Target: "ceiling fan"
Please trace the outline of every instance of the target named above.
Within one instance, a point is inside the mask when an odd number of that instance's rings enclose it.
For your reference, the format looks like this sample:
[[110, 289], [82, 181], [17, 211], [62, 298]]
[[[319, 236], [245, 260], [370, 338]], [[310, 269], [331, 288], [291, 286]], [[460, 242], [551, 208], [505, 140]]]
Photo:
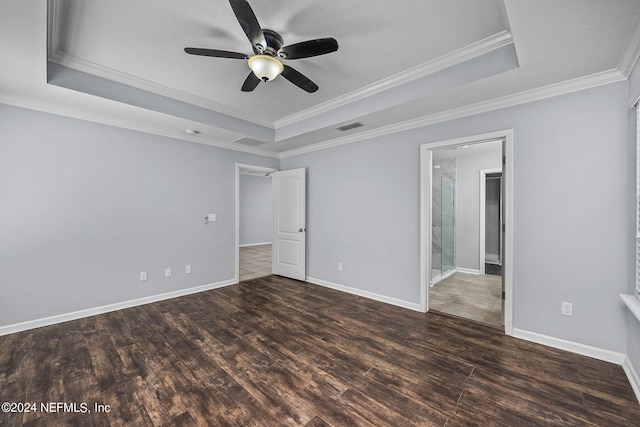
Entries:
[[215, 57], [247, 60], [251, 71], [244, 82], [241, 89], [244, 93], [253, 91], [261, 81], [267, 82], [280, 75], [302, 89], [310, 93], [316, 92], [319, 88], [314, 82], [293, 68], [282, 63], [283, 58], [287, 60], [306, 58], [325, 54], [337, 51], [339, 43], [333, 38], [315, 39], [284, 46], [282, 37], [274, 30], [262, 29], [249, 3], [245, 0], [228, 0], [242, 28], [252, 44], [254, 55], [250, 56], [242, 53], [213, 49], [186, 47], [185, 52], [189, 54]]

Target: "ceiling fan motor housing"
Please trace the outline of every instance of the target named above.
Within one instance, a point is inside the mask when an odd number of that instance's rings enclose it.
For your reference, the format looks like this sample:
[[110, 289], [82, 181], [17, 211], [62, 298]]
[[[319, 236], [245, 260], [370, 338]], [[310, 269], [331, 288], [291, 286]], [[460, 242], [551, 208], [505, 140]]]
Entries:
[[266, 55], [274, 56], [278, 56], [278, 52], [282, 47], [283, 43], [283, 39], [280, 34], [272, 30], [263, 29], [263, 33], [267, 43], [267, 47], [262, 53]]

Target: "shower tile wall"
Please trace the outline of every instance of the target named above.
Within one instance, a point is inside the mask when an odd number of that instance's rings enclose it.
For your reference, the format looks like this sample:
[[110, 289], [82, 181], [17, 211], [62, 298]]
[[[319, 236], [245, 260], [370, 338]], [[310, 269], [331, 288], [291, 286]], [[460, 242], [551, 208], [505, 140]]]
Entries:
[[437, 160], [434, 155], [433, 164], [441, 167], [433, 169], [432, 194], [433, 199], [432, 204], [432, 269], [441, 271], [442, 255], [442, 190], [441, 186], [442, 176], [446, 176], [455, 181], [456, 175], [456, 159], [443, 159]]

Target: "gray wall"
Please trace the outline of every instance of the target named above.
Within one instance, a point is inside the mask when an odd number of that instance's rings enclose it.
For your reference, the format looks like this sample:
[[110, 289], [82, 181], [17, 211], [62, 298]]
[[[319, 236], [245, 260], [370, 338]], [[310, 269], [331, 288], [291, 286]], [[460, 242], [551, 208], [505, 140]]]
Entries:
[[[235, 162], [277, 167], [277, 160], [37, 112], [0, 104], [0, 326], [57, 315], [234, 278], [235, 234]], [[204, 216], [208, 213], [217, 213], [217, 221], [204, 226]], [[174, 275], [170, 278], [163, 278], [165, 267], [172, 267]], [[148, 282], [139, 282], [140, 271], [148, 271]], [[192, 274], [185, 275], [186, 264], [192, 265]]]
[[[308, 167], [308, 276], [416, 303], [419, 298], [419, 148], [422, 144], [510, 128], [514, 129], [514, 327], [533, 332], [614, 351], [626, 352], [626, 311], [617, 295], [629, 289], [629, 166], [627, 81], [612, 84], [496, 111], [281, 160], [281, 169]], [[573, 302], [574, 317], [561, 316], [561, 301]], [[344, 271], [337, 271], [336, 262], [343, 262]]]
[[480, 255], [480, 170], [501, 168], [502, 142], [483, 143], [484, 149], [476, 154], [459, 156], [457, 160], [457, 173], [458, 179], [457, 183], [456, 226], [456, 267], [476, 270], [480, 269], [479, 259]]
[[265, 177], [246, 175], [240, 175], [239, 183], [240, 187], [239, 210], [239, 216], [240, 228], [239, 233], [240, 245], [249, 245], [259, 243], [271, 242], [272, 238], [273, 221], [272, 192], [272, 181], [270, 177]]
[[[632, 108], [628, 110], [629, 120], [629, 137], [627, 163], [627, 167], [629, 171], [627, 178], [627, 182], [629, 182], [628, 201], [628, 213], [629, 217], [628, 226], [628, 242], [627, 246], [628, 260], [628, 286], [626, 293], [634, 295], [635, 291], [635, 256], [636, 208], [635, 176], [636, 142], [636, 110]], [[627, 355], [632, 364], [637, 372], [640, 372], [640, 321], [629, 311], [627, 311]], [[629, 92], [630, 98], [640, 95], [640, 64], [636, 64], [629, 78]]]
[[[284, 168], [306, 167], [308, 171], [308, 276], [416, 303], [419, 299], [419, 148], [421, 144], [509, 128], [514, 128], [514, 327], [622, 353], [627, 351], [637, 368], [640, 353], [638, 321], [630, 319], [617, 294], [633, 290], [633, 268], [630, 255], [633, 182], [627, 81], [281, 160], [268, 159], [121, 129], [0, 105], [0, 326], [234, 278], [234, 162]], [[573, 302], [574, 317], [560, 315], [560, 301]], [[218, 222], [204, 226], [203, 217], [208, 212], [218, 213]], [[161, 278], [164, 267], [175, 268], [174, 278]], [[148, 282], [138, 282], [138, 273], [144, 270], [150, 274]], [[193, 265], [193, 275], [182, 274], [186, 263]], [[337, 272], [336, 263], [342, 262], [345, 270]]]

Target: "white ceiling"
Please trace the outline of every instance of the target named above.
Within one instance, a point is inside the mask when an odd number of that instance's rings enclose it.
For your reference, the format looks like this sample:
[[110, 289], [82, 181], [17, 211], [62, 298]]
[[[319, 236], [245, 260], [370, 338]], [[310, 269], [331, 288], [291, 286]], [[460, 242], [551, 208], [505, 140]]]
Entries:
[[[278, 31], [288, 44], [321, 37], [336, 37], [340, 47], [336, 53], [286, 62], [316, 82], [321, 90], [310, 95], [279, 76], [274, 82], [261, 83], [254, 92], [244, 93], [239, 90], [249, 70], [246, 61], [186, 55], [183, 47], [202, 47], [250, 53], [250, 46], [227, 0], [111, 0], [3, 0], [0, 4], [0, 54], [7, 60], [0, 70], [0, 102], [12, 104], [198, 142], [276, 156], [348, 142], [374, 135], [626, 78], [638, 54], [640, 42], [640, 2], [636, 0], [354, 0], [317, 0], [312, 3], [288, 0], [249, 0], [262, 27]], [[99, 80], [83, 82], [83, 88], [56, 84], [50, 72], [48, 85], [47, 59], [68, 70], [135, 88], [155, 96], [160, 95], [212, 112], [223, 119], [201, 120], [199, 115], [177, 114], [85, 89]], [[494, 61], [490, 55], [508, 45], [515, 47], [517, 65], [480, 71], [474, 63], [483, 58]], [[408, 96], [401, 93], [417, 82], [423, 87], [440, 72], [467, 76]], [[334, 128], [358, 120], [365, 126], [342, 133]], [[257, 140], [252, 146], [233, 142], [247, 136]], [[201, 132], [195, 136], [183, 133], [187, 127]]]

